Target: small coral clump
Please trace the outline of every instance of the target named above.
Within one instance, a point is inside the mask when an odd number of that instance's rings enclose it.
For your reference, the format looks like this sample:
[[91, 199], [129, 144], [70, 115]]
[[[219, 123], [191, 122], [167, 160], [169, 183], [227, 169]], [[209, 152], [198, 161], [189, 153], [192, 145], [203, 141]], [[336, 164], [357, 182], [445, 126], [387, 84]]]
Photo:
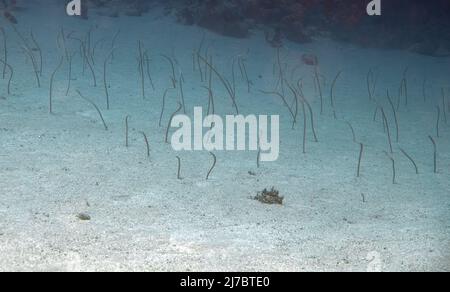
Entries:
[[262, 203], [267, 204], [277, 204], [282, 205], [283, 203], [284, 197], [279, 196], [279, 191], [273, 187], [269, 190], [265, 189], [261, 192], [260, 191], [254, 199]]

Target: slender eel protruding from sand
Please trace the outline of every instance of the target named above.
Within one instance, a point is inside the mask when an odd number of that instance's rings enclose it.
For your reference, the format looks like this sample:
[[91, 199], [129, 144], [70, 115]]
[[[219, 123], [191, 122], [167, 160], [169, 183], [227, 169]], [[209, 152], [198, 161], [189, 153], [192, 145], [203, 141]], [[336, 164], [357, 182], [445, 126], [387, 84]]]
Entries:
[[408, 68], [406, 68], [403, 73], [403, 77], [401, 83], [401, 92], [404, 94], [405, 98], [405, 105], [407, 108], [408, 104], [408, 84], [406, 74], [407, 76]]
[[217, 158], [215, 154], [211, 152], [209, 152], [210, 154], [213, 158], [213, 163], [210, 169], [207, 174], [206, 179], [207, 180], [209, 180], [209, 178], [215, 167], [217, 162]]
[[93, 80], [94, 85], [92, 86], [97, 87], [97, 81], [95, 72], [92, 65], [89, 60], [88, 55], [87, 48], [86, 50], [86, 46], [83, 42], [82, 44], [82, 50], [84, 57], [85, 62], [90, 70]]
[[397, 112], [395, 108], [392, 100], [389, 93], [389, 90], [387, 90], [387, 98], [392, 109], [395, 123], [396, 129], [396, 141], [398, 144], [399, 140], [399, 124], [397, 114]]
[[363, 154], [364, 148], [364, 144], [360, 143], [360, 149], [358, 161], [357, 172], [357, 177], [359, 178], [360, 176], [361, 166]]
[[335, 105], [334, 100], [334, 89], [336, 85], [337, 80], [338, 80], [342, 73], [342, 71], [339, 71], [336, 76], [334, 80], [333, 81], [330, 92], [330, 98], [331, 106], [334, 110]]
[[381, 108], [383, 119], [384, 124], [385, 128], [387, 131], [387, 135], [390, 151], [391, 155], [393, 153], [393, 149], [392, 144], [390, 130], [389, 124], [385, 113], [383, 108]]
[[108, 132], [108, 127], [99, 108], [98, 107], [95, 103], [83, 96], [79, 90], [76, 90], [76, 91], [80, 97], [89, 103], [95, 108], [101, 119], [104, 127], [106, 132], [107, 130]]
[[146, 133], [142, 131], [141, 133], [144, 139], [145, 144], [146, 146], [146, 150], [147, 158], [150, 158], [150, 147], [148, 138], [146, 134], [144, 134]]
[[256, 162], [258, 170], [260, 168], [261, 156], [261, 149], [262, 148], [258, 147], [257, 157]]
[[239, 57], [239, 65], [241, 73], [241, 78], [242, 76], [245, 80], [247, 84], [247, 89], [249, 94], [251, 91], [251, 87], [252, 83], [249, 78], [248, 76], [248, 72], [245, 64], [245, 60], [241, 57]]
[[296, 122], [297, 117], [296, 114], [288, 103], [285, 96], [281, 93], [277, 92], [269, 92], [261, 90], [259, 90], [261, 93], [269, 95], [275, 95], [279, 97], [283, 102], [283, 103], [286, 107], [291, 115], [292, 119], [292, 122], [293, 128], [296, 123], [297, 121]]
[[66, 95], [67, 96], [69, 95], [70, 87], [71, 89], [72, 75], [72, 67], [73, 57], [75, 53], [71, 54], [69, 54], [68, 59], [68, 82], [67, 86]]
[[442, 88], [442, 107], [443, 111], [444, 123], [447, 124], [447, 115], [446, 111], [445, 96], [445, 90], [446, 89]]
[[310, 116], [311, 128], [313, 133], [314, 139], [314, 140], [317, 144], [319, 142], [315, 127], [314, 119], [314, 115], [313, 110], [310, 104], [304, 94], [303, 91], [302, 87], [303, 87], [301, 78], [297, 83], [297, 87], [299, 92], [299, 95], [303, 101], [306, 105], [308, 109]]
[[146, 51], [143, 56], [144, 57], [144, 61], [146, 65], [146, 72], [151, 86], [153, 91], [155, 91], [155, 87], [152, 76], [151, 77], [150, 64], [150, 57], [148, 56], [148, 52]]
[[431, 136], [429, 136], [429, 138], [433, 145], [434, 151], [434, 160], [433, 158], [434, 166], [434, 173], [438, 173], [437, 166], [437, 145], [433, 137]]
[[182, 180], [181, 173], [181, 158], [178, 156], [176, 156], [178, 162], [177, 173], [177, 178], [178, 180]]
[[129, 121], [130, 117], [128, 114], [125, 118], [125, 145], [127, 149], [129, 146]]
[[419, 175], [419, 170], [417, 165], [413, 158], [405, 151], [401, 148], [399, 148], [400, 150], [408, 159], [413, 165], [415, 169], [417, 175], [418, 173]]
[[39, 55], [39, 73], [42, 78], [43, 72], [43, 58], [42, 51], [34, 36], [33, 32], [32, 30], [30, 34], [31, 38], [31, 39], [35, 46], [35, 48], [37, 51]]
[[317, 68], [316, 66], [315, 73], [315, 78], [317, 86], [319, 92], [320, 102], [320, 113], [322, 116], [324, 107], [323, 104], [323, 96], [322, 89], [318, 72]]
[[113, 48], [107, 56], [104, 61], [104, 66], [103, 77], [105, 93], [106, 101], [106, 107], [108, 111], [110, 108], [109, 89], [107, 88], [109, 88], [107, 80], [107, 63], [110, 58], [112, 58], [112, 55], [115, 49]]
[[141, 80], [140, 79], [142, 98], [145, 99], [145, 85], [144, 66], [144, 61], [143, 50], [143, 46], [141, 41], [139, 41], [138, 44], [138, 49], [139, 53], [138, 60], [138, 64], [139, 72]]
[[437, 138], [440, 138], [440, 127], [441, 111], [440, 106], [438, 106], [436, 107], [437, 111], [437, 115], [436, 126], [436, 130]]
[[11, 89], [10, 91], [11, 86], [11, 82], [14, 75], [14, 71], [11, 65], [10, 65], [3, 60], [0, 59], [0, 63], [3, 63], [8, 69], [9, 67], [10, 72], [10, 76], [8, 81], [7, 90], [8, 95], [12, 94], [11, 93]]
[[208, 92], [208, 103], [207, 114], [210, 115], [208, 114], [214, 115], [215, 113], [214, 95], [211, 88], [209, 88], [205, 86], [203, 86]]
[[306, 149], [307, 131], [307, 119], [305, 107], [305, 103], [304, 102], [300, 103], [302, 104], [303, 122], [303, 154], [306, 154]]
[[3, 79], [7, 78], [6, 77], [6, 71], [8, 60], [7, 40], [6, 34], [4, 28], [2, 27], [0, 27], [0, 32], [2, 35], [3, 39], [4, 57], [3, 66]]
[[373, 98], [373, 91], [371, 87], [371, 82], [373, 82], [373, 72], [370, 68], [367, 74], [366, 81], [368, 93], [369, 98], [370, 102]]
[[[114, 48], [118, 37], [119, 36], [121, 31], [119, 30], [121, 29], [119, 29], [114, 36], [111, 42], [111, 48]], [[114, 58], [114, 53], [113, 51], [112, 58], [113, 60]]]
[[60, 60], [58, 64], [58, 65], [54, 71], [51, 76], [50, 82], [49, 95], [49, 113], [52, 114], [53, 112], [53, 84], [55, 76], [57, 72], [61, 67], [63, 63], [65, 57], [61, 56]]
[[208, 66], [215, 74], [220, 80], [228, 92], [231, 99], [237, 115], [239, 115], [239, 110], [236, 102], [236, 98], [235, 91], [233, 91], [233, 88], [229, 81], [218, 72], [216, 68], [214, 68], [212, 64], [211, 64], [205, 59], [202, 56], [198, 55], [199, 59], [206, 63]]
[[30, 57], [33, 67], [33, 69], [35, 74], [36, 80], [39, 89], [41, 86], [40, 79], [39, 70], [36, 63], [34, 56], [32, 52], [27, 46], [23, 46], [22, 48], [26, 54]]
[[356, 138], [355, 130], [354, 129], [350, 122], [346, 121], [346, 123], [349, 127], [351, 131], [353, 139], [353, 142], [356, 143], [357, 143]]
[[167, 88], [164, 93], [162, 99], [162, 104], [160, 116], [158, 125], [160, 126], [158, 127], [162, 127], [162, 119], [164, 114], [166, 101], [166, 97], [169, 91], [170, 90], [174, 88]]
[[[299, 98], [296, 90], [291, 86], [287, 80], [285, 81], [288, 87], [291, 91], [293, 94], [294, 98], [293, 103], [294, 101], [294, 105], [292, 106], [294, 109], [294, 120], [292, 125], [292, 129], [294, 129], [296, 122], [298, 114], [298, 100]], [[303, 106], [304, 108], [304, 103]], [[306, 114], [305, 117], [306, 119]]]
[[173, 61], [172, 58], [171, 58], [164, 54], [161, 54], [162, 57], [167, 60], [171, 67], [172, 74], [171, 79], [173, 87], [176, 88], [177, 84], [177, 81], [175, 71], [175, 66]]
[[393, 157], [394, 156], [389, 155], [385, 150], [384, 152], [389, 159], [391, 160], [392, 166], [392, 180], [393, 184], [396, 184], [396, 174], [395, 161]]
[[183, 109], [183, 113], [186, 114], [186, 108], [184, 95], [183, 86], [183, 75], [180, 71], [179, 85], [180, 91], [180, 96], [181, 102]]

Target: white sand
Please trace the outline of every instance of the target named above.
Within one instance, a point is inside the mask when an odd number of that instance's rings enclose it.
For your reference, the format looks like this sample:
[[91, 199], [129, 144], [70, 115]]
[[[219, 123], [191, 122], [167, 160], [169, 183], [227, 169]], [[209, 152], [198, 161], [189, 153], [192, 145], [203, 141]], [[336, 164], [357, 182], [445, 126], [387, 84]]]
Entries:
[[[428, 135], [435, 135], [436, 107], [441, 101], [440, 88], [449, 86], [450, 59], [438, 59], [394, 51], [358, 48], [321, 39], [307, 45], [287, 44], [281, 55], [291, 69], [300, 64], [301, 54], [312, 52], [320, 58], [320, 73], [325, 76], [327, 85], [324, 89], [325, 114], [319, 115], [320, 103], [312, 81], [312, 68], [301, 66], [295, 76], [305, 78], [305, 94], [313, 105], [320, 143], [314, 143], [309, 130], [306, 156], [301, 151], [303, 120], [301, 113], [295, 130], [291, 130], [289, 113], [277, 97], [260, 94], [258, 89], [273, 90], [275, 83], [273, 72], [275, 51], [266, 44], [260, 31], [247, 40], [225, 38], [197, 28], [179, 25], [156, 10], [146, 17], [136, 18], [122, 17], [117, 19], [94, 17], [87, 21], [65, 17], [63, 8], [54, 6], [49, 12], [33, 3], [33, 9], [20, 13], [18, 29], [27, 37], [31, 27], [44, 52], [42, 88], [37, 89], [31, 63], [20, 50], [20, 41], [7, 25], [9, 59], [15, 70], [11, 96], [6, 95], [6, 81], [1, 80], [0, 123], [0, 271], [31, 271], [293, 271], [450, 271], [450, 132], [442, 117], [438, 147], [439, 174], [433, 174], [433, 154]], [[247, 65], [250, 78], [254, 83], [251, 94], [246, 92], [246, 85], [239, 79], [236, 98], [243, 114], [280, 114], [282, 119], [280, 160], [256, 168], [256, 152], [217, 152], [217, 166], [208, 182], [205, 177], [212, 161], [208, 152], [175, 153], [163, 140], [170, 113], [176, 108], [177, 94], [169, 95], [162, 128], [158, 127], [162, 93], [170, 84], [168, 63], [158, 55], [164, 53], [177, 59], [186, 79], [184, 88], [188, 113], [192, 114], [194, 105], [206, 106], [208, 96], [199, 79], [199, 73], [192, 70], [192, 53], [198, 46], [203, 35], [220, 71], [230, 76], [232, 58], [249, 50]], [[67, 63], [56, 75], [54, 86], [54, 115], [48, 115], [49, 78], [58, 62], [60, 53], [56, 48], [56, 36], [62, 23], [66, 32], [75, 31], [74, 35], [82, 38], [93, 24], [93, 41], [105, 39], [97, 49], [95, 67], [98, 85], [95, 89], [88, 70], [83, 77], [80, 55], [74, 56], [73, 81], [69, 96], [65, 96], [67, 81]], [[396, 100], [402, 72], [408, 66], [409, 106], [399, 108], [400, 144], [394, 143], [398, 184], [392, 185], [390, 161], [383, 152], [389, 148], [379, 115], [376, 123], [372, 120], [375, 104], [368, 101], [365, 79], [369, 68], [374, 68], [378, 79], [376, 97], [385, 108], [391, 122], [392, 115], [384, 95], [388, 87]], [[144, 102], [140, 94], [136, 59], [138, 38], [150, 49], [156, 92], [147, 85], [147, 98]], [[110, 48], [111, 39], [120, 27], [115, 59], [108, 67], [112, 110], [106, 112], [103, 85], [103, 59]], [[264, 205], [252, 199], [258, 191], [274, 185], [286, 199], [283, 206]], [[222, 114], [233, 114], [233, 108], [224, 88], [218, 82], [214, 84], [217, 111]], [[355, 178], [359, 146], [353, 143], [351, 133], [345, 121], [352, 122], [359, 140], [366, 145], [360, 179]], [[330, 83], [339, 69], [344, 72], [336, 87], [336, 121], [329, 106]], [[75, 88], [98, 104], [110, 129], [105, 132], [94, 108], [76, 95]], [[399, 151], [399, 146], [415, 157], [421, 174], [416, 175], [410, 163]], [[130, 148], [125, 148], [124, 117], [130, 115]], [[145, 131], [150, 140], [151, 160], [146, 160], [145, 145], [140, 131]], [[182, 181], [176, 180], [177, 154], [182, 158]], [[422, 83], [427, 75], [427, 103], [422, 100]], [[80, 221], [76, 216], [83, 211], [91, 216], [91, 221]], [[78, 42], [69, 40], [71, 51], [78, 52]]]

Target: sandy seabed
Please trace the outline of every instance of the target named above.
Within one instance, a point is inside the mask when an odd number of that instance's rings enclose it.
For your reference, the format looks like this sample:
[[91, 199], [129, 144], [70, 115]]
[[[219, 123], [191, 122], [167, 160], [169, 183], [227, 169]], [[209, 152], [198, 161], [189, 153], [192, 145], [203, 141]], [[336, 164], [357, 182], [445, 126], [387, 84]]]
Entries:
[[[281, 52], [282, 65], [291, 80], [303, 78], [304, 94], [311, 104], [319, 142], [315, 144], [308, 119], [306, 154], [302, 152], [303, 114], [300, 106], [296, 125], [293, 130], [291, 116], [280, 98], [260, 91], [273, 91], [277, 83], [276, 50], [267, 45], [261, 32], [255, 31], [252, 38], [241, 40], [222, 37], [195, 27], [181, 26], [157, 9], [142, 18], [124, 17], [115, 19], [96, 16], [87, 21], [66, 17], [61, 6], [33, 7], [19, 15], [18, 30], [30, 44], [30, 28], [43, 53], [41, 88], [37, 86], [31, 59], [23, 53], [23, 40], [3, 21], [8, 41], [8, 63], [14, 67], [11, 94], [7, 94], [7, 78], [0, 81], [0, 271], [346, 271], [450, 271], [450, 131], [445, 119], [450, 113], [442, 103], [442, 87], [448, 104], [450, 59], [421, 56], [405, 52], [362, 48], [323, 39], [304, 45], [286, 43]], [[217, 164], [209, 180], [204, 180], [212, 162], [211, 155], [206, 151], [176, 152], [164, 140], [167, 123], [179, 100], [179, 89], [168, 91], [161, 128], [159, 122], [163, 92], [171, 86], [171, 70], [164, 54], [175, 60], [176, 74], [182, 72], [185, 80], [184, 91], [187, 114], [192, 115], [194, 106], [207, 106], [209, 97], [197, 66], [193, 68], [193, 52], [197, 50], [202, 39], [218, 70], [230, 79], [231, 65], [238, 55], [244, 57], [252, 90], [236, 69], [236, 100], [242, 114], [277, 114], [281, 116], [280, 157], [276, 162], [263, 163], [257, 168], [255, 151], [216, 152]], [[68, 49], [73, 55], [71, 88], [67, 96], [68, 64], [65, 59], [53, 82], [53, 114], [48, 113], [50, 78], [65, 50], [58, 49], [56, 38], [63, 26]], [[146, 79], [145, 101], [142, 96], [137, 66], [138, 39], [147, 48], [155, 90]], [[235, 113], [227, 92], [216, 77], [213, 85], [216, 112], [222, 115]], [[98, 83], [95, 88], [89, 67], [84, 69], [77, 38], [82, 39], [91, 31], [93, 68]], [[319, 92], [314, 83], [314, 70], [300, 62], [303, 53], [315, 53], [320, 61], [319, 72], [322, 85], [324, 109], [321, 115]], [[403, 94], [396, 112], [399, 125], [399, 140], [397, 144], [393, 113], [386, 97], [386, 89], [390, 91], [396, 107], [405, 67], [408, 92], [408, 105]], [[386, 131], [380, 113], [373, 119], [376, 106], [384, 107], [392, 137], [397, 184], [392, 184], [392, 162], [384, 152], [389, 150]], [[284, 198], [284, 205], [265, 205], [253, 199], [259, 191], [275, 186]], [[111, 108], [106, 111], [103, 75], [103, 64], [118, 30], [113, 60], [107, 62], [107, 79]], [[366, 77], [371, 68], [377, 81], [372, 102], [368, 96]], [[77, 90], [98, 105], [109, 128], [106, 132], [94, 107], [78, 96]], [[428, 135], [437, 141], [438, 174], [433, 173], [433, 148]], [[355, 177], [361, 142], [365, 145], [360, 178]], [[343, 72], [334, 89], [334, 109], [330, 103], [330, 90], [333, 79], [339, 71]], [[129, 148], [125, 147], [125, 118], [129, 115]], [[151, 154], [147, 159], [142, 130], [148, 137]], [[400, 149], [408, 153], [418, 165], [419, 175]], [[438, 104], [441, 112], [439, 139], [436, 130]], [[177, 180], [177, 155], [181, 158], [181, 180]], [[81, 213], [89, 214], [90, 220], [84, 221], [76, 217]], [[353, 140], [348, 122], [354, 127], [357, 144]]]

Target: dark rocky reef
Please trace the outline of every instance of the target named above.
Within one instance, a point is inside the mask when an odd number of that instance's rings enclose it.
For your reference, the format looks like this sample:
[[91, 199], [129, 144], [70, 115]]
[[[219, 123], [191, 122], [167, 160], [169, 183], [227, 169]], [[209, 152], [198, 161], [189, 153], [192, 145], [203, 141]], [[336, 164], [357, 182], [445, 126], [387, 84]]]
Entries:
[[217, 0], [205, 1], [201, 0], [175, 1], [165, 1], [166, 8], [168, 12], [173, 12], [179, 21], [188, 25], [198, 25], [225, 36], [244, 38], [250, 35], [249, 30], [250, 26], [242, 9], [240, 1], [223, 1]]
[[302, 43], [307, 42], [318, 36], [328, 36], [338, 40], [349, 42], [369, 47], [375, 47], [401, 49], [406, 49], [417, 53], [436, 56], [443, 56], [450, 55], [450, 1], [446, 0], [425, 1], [421, 0], [406, 0], [382, 1], [383, 16], [377, 17], [369, 17], [366, 13], [366, 6], [370, 1], [356, 0], [204, 0], [171, 0], [163, 2], [169, 12], [175, 15], [180, 22], [189, 25], [198, 25], [223, 35], [242, 38], [250, 35], [252, 29], [265, 29], [266, 38], [271, 45], [276, 46], [281, 45], [281, 39]]
[[100, 15], [112, 17], [118, 17], [122, 14], [128, 16], [142, 16], [149, 11], [154, 1], [144, 0], [88, 0], [88, 4], [89, 10], [94, 12]]
[[17, 18], [13, 15], [15, 15], [15, 11], [21, 10], [21, 7], [17, 5], [17, 1], [15, 0], [1, 0], [0, 3], [0, 11], [4, 19], [13, 24], [17, 24], [18, 23]]
[[383, 15], [378, 17], [369, 17], [366, 13], [366, 6], [371, 0], [87, 0], [89, 4], [90, 15], [95, 13], [115, 17], [122, 15], [135, 16], [142, 16], [156, 4], [164, 5], [166, 14], [173, 15], [181, 23], [188, 25], [197, 25], [222, 35], [239, 38], [245, 38], [251, 35], [252, 31], [263, 30], [269, 45], [276, 47], [281, 47], [285, 39], [299, 43], [308, 42], [317, 37], [323, 36], [367, 47], [374, 47], [409, 50], [421, 54], [436, 56], [450, 56], [450, 0], [435, 0], [431, 1], [417, 0], [382, 0], [382, 7]]

